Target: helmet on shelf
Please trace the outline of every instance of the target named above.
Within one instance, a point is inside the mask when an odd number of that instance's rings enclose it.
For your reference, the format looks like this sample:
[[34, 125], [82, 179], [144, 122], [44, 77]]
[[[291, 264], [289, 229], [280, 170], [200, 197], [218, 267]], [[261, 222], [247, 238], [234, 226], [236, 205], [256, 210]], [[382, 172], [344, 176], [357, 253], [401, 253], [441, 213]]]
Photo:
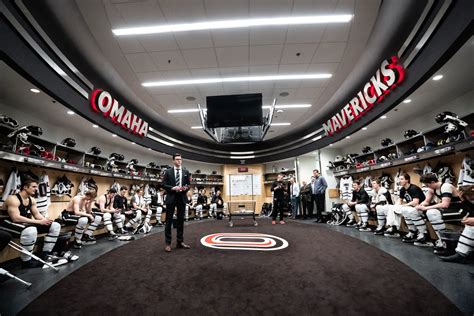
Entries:
[[419, 134], [418, 132], [412, 129], [411, 129], [404, 131], [404, 138], [408, 139], [413, 137]]
[[27, 125], [27, 130], [32, 134], [36, 136], [41, 136], [43, 133], [43, 131], [41, 127], [33, 125], [29, 125], [28, 127]]
[[90, 150], [90, 154], [91, 153], [94, 155], [100, 155], [102, 151], [101, 150], [99, 147], [94, 146], [94, 148], [93, 146]]
[[452, 112], [446, 111], [440, 113], [435, 117], [435, 121], [440, 124], [445, 123], [450, 121], [450, 119], [458, 119], [458, 115]]
[[381, 141], [381, 145], [384, 147], [386, 147], [394, 143], [392, 141], [390, 138], [386, 138]]
[[72, 138], [66, 138], [60, 143], [63, 145], [68, 147], [72, 147], [71, 148], [76, 146], [76, 141]]
[[364, 154], [372, 152], [372, 148], [368, 146], [367, 146], [362, 149], [362, 153], [364, 153]]

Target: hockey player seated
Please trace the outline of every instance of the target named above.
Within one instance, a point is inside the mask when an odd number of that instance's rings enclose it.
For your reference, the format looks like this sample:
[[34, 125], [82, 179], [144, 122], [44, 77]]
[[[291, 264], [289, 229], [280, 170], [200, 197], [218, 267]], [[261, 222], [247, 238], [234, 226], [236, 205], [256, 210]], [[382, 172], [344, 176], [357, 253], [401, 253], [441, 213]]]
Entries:
[[[431, 173], [422, 175], [420, 181], [429, 188], [424, 201], [415, 207], [418, 212], [424, 212], [432, 226], [438, 238], [435, 242], [435, 251], [443, 250], [445, 246], [441, 239], [441, 236], [440, 232], [445, 229], [445, 224], [442, 216], [442, 212], [450, 208], [453, 202], [457, 202], [457, 205], [460, 205], [461, 200], [459, 191], [450, 183], [442, 183], [434, 173]], [[428, 239], [428, 235], [425, 233], [424, 240], [420, 239], [415, 242], [415, 245], [422, 246], [434, 246]], [[426, 223], [421, 229], [426, 232]]]
[[67, 225], [76, 225], [75, 230], [73, 246], [74, 248], [79, 249], [84, 245], [96, 244], [96, 240], [92, 235], [102, 221], [102, 217], [97, 215], [92, 215], [92, 206], [97, 195], [96, 190], [91, 189], [83, 195], [78, 194], [69, 202], [65, 209], [61, 214], [63, 222]]
[[196, 211], [196, 215], [195, 219], [201, 220], [202, 218], [203, 220], [203, 210], [209, 210], [210, 207], [208, 203], [208, 198], [206, 194], [206, 190], [204, 189], [198, 190], [197, 203], [195, 207]]
[[95, 203], [95, 207], [92, 214], [97, 215], [102, 217], [104, 224], [109, 234], [108, 239], [112, 241], [117, 239], [118, 237], [113, 228], [112, 217], [120, 233], [123, 231], [123, 221], [125, 220], [125, 216], [120, 214], [120, 210], [113, 207], [114, 198], [117, 192], [115, 188], [111, 188], [106, 194], [100, 196]]
[[[44, 260], [52, 262], [55, 259], [51, 256], [51, 252], [58, 238], [61, 227], [59, 223], [45, 217], [40, 214], [37, 208], [36, 201], [34, 197], [38, 189], [38, 182], [32, 178], [27, 178], [22, 181], [20, 192], [7, 198], [5, 204], [8, 214], [8, 218], [4, 219], [0, 225], [0, 229], [9, 232], [15, 237], [19, 237], [21, 246], [30, 252], [33, 251], [34, 246], [37, 241], [37, 235], [45, 233], [47, 234], [44, 239], [43, 250], [42, 256]], [[21, 253], [22, 268], [31, 268], [38, 267], [43, 264], [36, 261], [32, 261], [30, 256]]]
[[[376, 210], [378, 226], [374, 233], [376, 235], [383, 235], [385, 230], [385, 226], [387, 222], [389, 226], [392, 226], [394, 220], [395, 220], [393, 212], [389, 212], [389, 207], [392, 203], [391, 195], [386, 188], [381, 185], [381, 181], [378, 179], [372, 180], [372, 194], [371, 209]], [[390, 214], [389, 218], [386, 216]]]
[[142, 223], [140, 214], [140, 221], [137, 226], [133, 233], [135, 234], [140, 233], [149, 233], [151, 229], [150, 221], [151, 219], [152, 211], [145, 202], [143, 195], [144, 193], [143, 188], [139, 188], [134, 195], [131, 200], [132, 209], [142, 214], [146, 214], [145, 219]]
[[186, 195], [185, 215], [185, 221], [188, 221], [190, 217], [190, 213], [196, 209], [194, 209], [195, 205], [195, 201], [193, 199], [193, 197], [192, 190], [189, 190]]
[[223, 215], [226, 210], [226, 205], [223, 200], [221, 190], [217, 190], [215, 195], [213, 195], [210, 206], [210, 216], [211, 216], [218, 219], [222, 219]]
[[[368, 209], [369, 200], [369, 196], [365, 190], [361, 186], [361, 182], [357, 180], [353, 182], [353, 193], [352, 200], [343, 205], [343, 209], [346, 213], [350, 219], [346, 226], [353, 226], [360, 231], [372, 231], [368, 226], [368, 215], [369, 207]], [[360, 221], [356, 224], [352, 212], [352, 208], [355, 208]]]
[[164, 190], [158, 190], [155, 195], [154, 194], [151, 198], [150, 208], [152, 208], [152, 210], [155, 210], [156, 221], [156, 225], [159, 226], [163, 226], [163, 224], [161, 220], [161, 216], [164, 208]]

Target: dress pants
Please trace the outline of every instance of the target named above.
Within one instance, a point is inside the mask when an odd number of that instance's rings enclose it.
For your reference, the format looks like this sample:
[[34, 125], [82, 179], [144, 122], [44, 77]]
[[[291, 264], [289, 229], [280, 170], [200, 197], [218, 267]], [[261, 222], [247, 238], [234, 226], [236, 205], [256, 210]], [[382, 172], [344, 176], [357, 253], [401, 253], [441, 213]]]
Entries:
[[172, 231], [171, 229], [173, 221], [173, 216], [176, 206], [177, 212], [177, 243], [179, 244], [184, 241], [184, 226], [185, 208], [185, 204], [181, 199], [177, 199], [175, 203], [170, 204], [166, 204], [166, 216], [165, 235], [165, 239], [166, 245], [171, 245], [172, 239]]

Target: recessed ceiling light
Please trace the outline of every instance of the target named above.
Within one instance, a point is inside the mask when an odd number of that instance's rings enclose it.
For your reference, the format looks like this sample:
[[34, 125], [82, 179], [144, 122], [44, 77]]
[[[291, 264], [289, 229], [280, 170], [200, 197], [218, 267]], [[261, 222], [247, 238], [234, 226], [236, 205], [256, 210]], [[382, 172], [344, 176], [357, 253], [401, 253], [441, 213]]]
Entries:
[[76, 113], [70, 110], [68, 110], [67, 113], [69, 115], [73, 115]]
[[112, 134], [112, 137], [117, 137], [117, 135], [116, 134]]
[[137, 144], [135, 142], [131, 142], [132, 146], [133, 145]]
[[93, 128], [98, 128], [99, 126], [95, 124], [91, 126], [93, 126]]
[[384, 115], [379, 118], [381, 119], [386, 119], [387, 117], [388, 116]]
[[151, 131], [153, 131], [155, 130], [151, 127], [149, 127], [150, 132]]
[[140, 27], [116, 29], [112, 29], [113, 33], [118, 36], [127, 35], [137, 35], [163, 33], [208, 30], [251, 27], [258, 26], [293, 25], [313, 24], [332, 23], [347, 23], [352, 19], [353, 15], [317, 15], [313, 16], [288, 17], [268, 18], [241, 19], [237, 20], [227, 20], [204, 22], [195, 23], [177, 24], [157, 25], [145, 27]]
[[30, 91], [34, 93], [40, 93], [40, 90], [39, 90], [35, 88], [31, 88]]
[[443, 78], [443, 75], [437, 75], [433, 77], [432, 80], [437, 81]]
[[151, 151], [153, 149], [149, 148], [147, 149]]
[[186, 97], [186, 100], [189, 101], [195, 101], [196, 99], [196, 98], [192, 96], [190, 96]]
[[314, 73], [310, 74], [305, 74], [283, 75], [252, 76], [236, 77], [214, 78], [196, 79], [182, 80], [162, 81], [146, 82], [142, 83], [142, 86], [146, 87], [169, 86], [186, 85], [197, 84], [223, 83], [230, 82], [242, 82], [265, 81], [297, 80], [320, 79], [324, 79], [331, 78], [333, 74], [323, 73]]
[[347, 136], [344, 138], [349, 139], [350, 139], [350, 136]]
[[271, 126], [288, 126], [292, 124], [290, 123], [284, 122], [286, 123], [271, 123]]
[[362, 130], [367, 130], [367, 127], [363, 127]]
[[[275, 108], [278, 109], [283, 109], [300, 108], [308, 108], [312, 106], [311, 104], [284, 104], [282, 105], [276, 105]], [[264, 105], [263, 104], [262, 109], [270, 109], [271, 107], [271, 105]]]
[[200, 126], [192, 126], [191, 129], [201, 129], [204, 127]]
[[197, 112], [200, 110], [196, 109], [177, 109], [175, 110], [168, 110], [168, 113], [184, 113]]
[[277, 112], [278, 113], [282, 113], [285, 112], [281, 109], [278, 109]]
[[413, 100], [409, 99], [407, 99], [402, 102], [404, 103], [409, 103]]
[[329, 143], [329, 146], [333, 146], [332, 142], [330, 145]]

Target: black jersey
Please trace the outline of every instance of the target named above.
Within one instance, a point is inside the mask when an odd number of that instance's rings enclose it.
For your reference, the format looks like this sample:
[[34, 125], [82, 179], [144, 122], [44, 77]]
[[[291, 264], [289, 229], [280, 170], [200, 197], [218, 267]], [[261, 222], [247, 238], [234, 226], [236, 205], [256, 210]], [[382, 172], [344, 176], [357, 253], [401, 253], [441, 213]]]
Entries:
[[356, 202], [358, 204], [369, 204], [369, 196], [367, 192], [363, 189], [362, 188], [358, 191], [354, 190], [352, 194], [353, 194], [352, 198], [352, 202]]
[[224, 204], [222, 196], [220, 196], [214, 195], [211, 201], [211, 203], [216, 203], [218, 209], [219, 208], [223, 208], [224, 206]]
[[125, 196], [117, 195], [114, 197], [113, 206], [116, 209], [124, 210], [128, 210], [128, 206], [127, 199]]
[[271, 190], [274, 194], [274, 199], [281, 200], [285, 199], [284, 198], [284, 185], [282, 181], [275, 181], [272, 183]]
[[31, 213], [32, 203], [31, 197], [28, 197], [29, 202], [27, 206], [26, 207], [23, 203], [23, 200], [20, 194], [18, 193], [16, 196], [20, 202], [19, 208], [20, 214], [21, 216], [30, 218], [31, 217]]
[[408, 188], [402, 187], [400, 190], [400, 198], [405, 200], [407, 203], [412, 202], [415, 198], [419, 198], [419, 203], [423, 202], [425, 199], [425, 195], [420, 187], [417, 186], [413, 184], [410, 184]]
[[207, 205], [207, 196], [200, 194], [199, 193], [197, 200], [197, 204], [206, 205]]

